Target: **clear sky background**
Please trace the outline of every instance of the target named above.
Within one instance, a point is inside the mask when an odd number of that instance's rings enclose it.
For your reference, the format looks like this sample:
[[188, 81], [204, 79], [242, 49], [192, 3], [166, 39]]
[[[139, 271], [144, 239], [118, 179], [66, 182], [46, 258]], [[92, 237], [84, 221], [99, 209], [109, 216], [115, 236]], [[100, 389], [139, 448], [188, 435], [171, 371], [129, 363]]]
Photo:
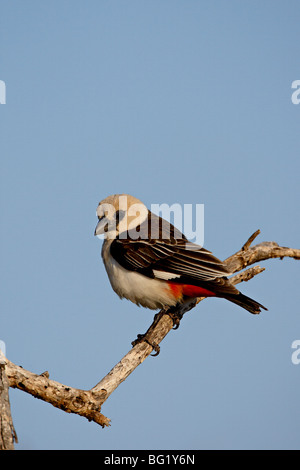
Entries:
[[[8, 359], [38, 374], [48, 369], [51, 378], [68, 385], [89, 390], [127, 353], [138, 333], [143, 333], [152, 322], [153, 312], [119, 299], [111, 289], [100, 257], [101, 243], [94, 235], [97, 203], [109, 194], [127, 192], [147, 203], [205, 203], [205, 247], [223, 260], [237, 250], [256, 229], [262, 229], [257, 242], [273, 240], [284, 246], [299, 248], [300, 105], [293, 105], [291, 83], [300, 79], [300, 1], [145, 0], [113, 1], [54, 0], [50, 2], [13, 0], [1, 3], [0, 76], [7, 86], [6, 104], [0, 106], [1, 132], [1, 302], [0, 339], [5, 341]], [[181, 325], [161, 343], [161, 355], [148, 358], [111, 396], [101, 411], [113, 421], [106, 430], [78, 416], [69, 415], [16, 389], [10, 392], [13, 419], [19, 439], [18, 449], [300, 449], [300, 365], [292, 364], [292, 342], [300, 338], [299, 262], [290, 259], [264, 261], [265, 272], [239, 288], [268, 307], [269, 311], [255, 316], [224, 300], [207, 299], [185, 317]]]

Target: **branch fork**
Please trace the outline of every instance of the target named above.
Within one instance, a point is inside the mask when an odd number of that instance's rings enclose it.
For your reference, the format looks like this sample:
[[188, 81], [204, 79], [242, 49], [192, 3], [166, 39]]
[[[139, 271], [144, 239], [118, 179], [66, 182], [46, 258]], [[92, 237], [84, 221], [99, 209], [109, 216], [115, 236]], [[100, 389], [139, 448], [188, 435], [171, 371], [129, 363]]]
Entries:
[[[153, 322], [146, 333], [132, 343], [132, 349], [115, 365], [111, 371], [90, 390], [83, 390], [66, 386], [49, 378], [49, 373], [45, 372], [39, 375], [26, 370], [14, 364], [5, 358], [5, 371], [11, 388], [17, 388], [45, 401], [66, 412], [78, 414], [96, 423], [103, 427], [110, 426], [110, 420], [100, 412], [103, 404], [113, 392], [154, 350], [157, 356], [159, 349], [159, 344], [174, 327], [174, 314], [179, 318], [196, 306], [204, 297], [185, 303], [170, 312], [163, 310], [156, 314]], [[255, 263], [269, 259], [290, 257], [296, 260], [300, 260], [300, 250], [280, 246], [274, 242], [265, 242], [252, 246], [253, 241], [261, 233], [258, 229], [244, 244], [240, 250], [225, 260], [230, 272], [234, 274], [231, 278], [232, 284], [248, 281], [266, 269], [259, 266], [251, 266]]]

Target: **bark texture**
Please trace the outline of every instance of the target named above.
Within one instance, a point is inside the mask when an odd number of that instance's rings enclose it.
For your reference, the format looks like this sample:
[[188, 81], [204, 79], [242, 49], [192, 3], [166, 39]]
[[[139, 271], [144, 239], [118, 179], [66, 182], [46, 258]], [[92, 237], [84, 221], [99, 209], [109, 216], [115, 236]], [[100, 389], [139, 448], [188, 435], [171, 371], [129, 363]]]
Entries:
[[3, 355], [0, 349], [0, 450], [14, 450], [14, 442], [17, 442], [17, 436], [13, 424], [11, 413], [9, 398], [9, 387], [10, 385], [6, 373], [6, 359]]

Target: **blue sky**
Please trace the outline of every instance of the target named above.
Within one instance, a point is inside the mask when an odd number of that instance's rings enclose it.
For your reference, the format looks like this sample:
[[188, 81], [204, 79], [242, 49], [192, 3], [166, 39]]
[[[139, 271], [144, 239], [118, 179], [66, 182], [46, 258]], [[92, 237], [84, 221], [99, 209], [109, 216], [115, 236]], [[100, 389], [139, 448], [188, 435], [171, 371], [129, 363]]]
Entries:
[[[48, 369], [51, 378], [77, 388], [91, 388], [130, 350], [130, 342], [149, 327], [154, 313], [119, 299], [111, 289], [100, 256], [101, 243], [94, 235], [97, 203], [109, 194], [128, 192], [148, 204], [205, 204], [205, 247], [223, 259], [235, 252], [258, 227], [262, 232], [257, 241], [273, 240], [282, 245], [299, 248], [299, 152], [300, 106], [292, 103], [292, 81], [300, 79], [299, 1], [263, 1], [104, 1], [54, 0], [50, 2], [12, 0], [1, 4], [0, 77], [6, 84], [6, 104], [0, 107], [1, 130], [0, 197], [1, 223], [1, 308], [0, 339], [5, 342], [8, 359], [38, 374]], [[111, 396], [101, 411], [112, 420], [112, 426], [104, 430], [82, 418], [62, 412], [15, 389], [10, 392], [13, 417], [20, 443], [17, 449], [279, 449], [299, 448], [299, 403], [300, 367], [291, 362], [293, 340], [300, 340], [299, 263], [293, 260], [268, 260], [265, 272], [240, 288], [270, 309], [257, 317], [224, 300], [208, 299], [187, 315], [178, 330], [170, 333], [161, 345], [161, 356], [147, 359]]]

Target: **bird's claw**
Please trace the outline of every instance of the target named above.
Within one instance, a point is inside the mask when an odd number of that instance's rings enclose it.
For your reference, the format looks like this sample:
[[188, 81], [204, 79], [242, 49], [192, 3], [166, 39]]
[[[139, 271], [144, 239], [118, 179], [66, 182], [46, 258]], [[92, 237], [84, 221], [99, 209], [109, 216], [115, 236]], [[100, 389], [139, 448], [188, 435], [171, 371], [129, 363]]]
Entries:
[[151, 354], [152, 357], [155, 357], [159, 355], [160, 351], [160, 346], [155, 342], [150, 342], [147, 340], [145, 340], [153, 349], [155, 352], [155, 354]]
[[152, 347], [155, 352], [155, 354], [151, 354], [152, 357], [158, 356], [160, 352], [160, 346], [155, 342], [153, 342], [147, 338], [147, 334], [138, 334], [137, 337], [137, 339], [132, 342], [132, 348], [143, 341], [150, 345]]
[[173, 322], [173, 330], [177, 330], [179, 328], [181, 319], [182, 319], [183, 315], [183, 314], [180, 313], [175, 311], [176, 312], [172, 312], [172, 310], [168, 310], [166, 313], [169, 315]]

